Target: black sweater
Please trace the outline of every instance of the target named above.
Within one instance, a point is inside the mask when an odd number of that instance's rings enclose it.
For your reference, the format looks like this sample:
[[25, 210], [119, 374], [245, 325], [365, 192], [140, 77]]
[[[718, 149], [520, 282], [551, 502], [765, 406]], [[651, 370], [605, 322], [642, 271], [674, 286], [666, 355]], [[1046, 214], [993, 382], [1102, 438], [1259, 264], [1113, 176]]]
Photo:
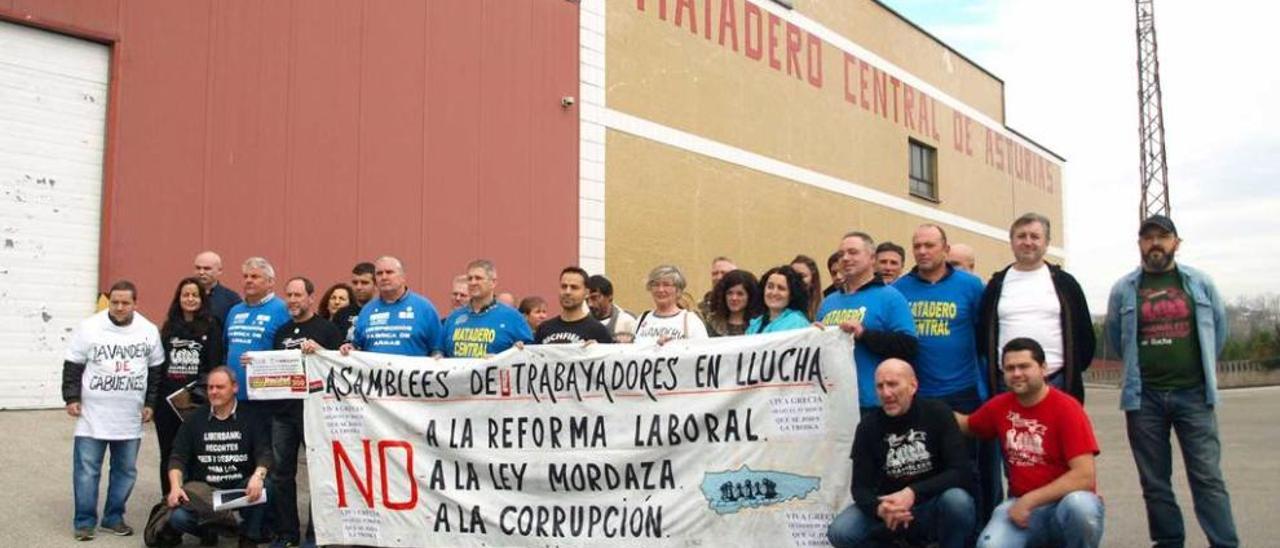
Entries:
[[905, 414], [891, 418], [881, 408], [863, 418], [856, 431], [852, 455], [853, 465], [852, 494], [855, 504], [868, 516], [875, 516], [879, 502], [878, 497], [911, 487], [919, 504], [953, 487], [968, 489], [972, 481], [966, 445], [950, 408], [944, 402], [917, 398]]
[[257, 466], [269, 468], [272, 464], [272, 450], [268, 430], [270, 420], [263, 420], [242, 405], [224, 421], [214, 418], [209, 406], [202, 406], [195, 411], [187, 421], [182, 424], [175, 439], [167, 468], [183, 470], [183, 481], [203, 481], [216, 488], [238, 488], [244, 485]]

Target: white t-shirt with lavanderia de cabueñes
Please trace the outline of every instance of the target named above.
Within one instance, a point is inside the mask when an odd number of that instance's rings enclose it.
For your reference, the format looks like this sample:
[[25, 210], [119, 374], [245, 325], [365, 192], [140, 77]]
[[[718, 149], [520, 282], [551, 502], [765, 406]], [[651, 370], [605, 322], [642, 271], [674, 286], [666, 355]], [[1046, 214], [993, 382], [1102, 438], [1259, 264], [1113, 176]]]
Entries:
[[67, 361], [86, 364], [81, 381], [81, 412], [74, 435], [105, 440], [137, 439], [142, 437], [141, 414], [146, 393], [148, 369], [163, 364], [165, 357], [159, 333], [155, 325], [138, 313], [134, 313], [131, 323], [125, 326], [115, 325], [104, 310], [84, 320], [74, 334], [65, 357]]

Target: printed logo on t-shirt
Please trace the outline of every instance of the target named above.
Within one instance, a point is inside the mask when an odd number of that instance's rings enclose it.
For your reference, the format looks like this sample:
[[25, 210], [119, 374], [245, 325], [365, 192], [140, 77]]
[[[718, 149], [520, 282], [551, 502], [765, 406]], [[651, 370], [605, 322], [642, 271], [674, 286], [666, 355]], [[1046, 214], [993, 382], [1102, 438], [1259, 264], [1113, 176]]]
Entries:
[[959, 306], [954, 302], [944, 301], [928, 301], [922, 300], [911, 303], [911, 312], [914, 319], [918, 337], [945, 336], [950, 336], [950, 322], [958, 317]]
[[200, 342], [174, 337], [169, 340], [171, 348], [169, 354], [170, 364], [168, 370], [169, 376], [185, 376], [198, 374], [201, 353], [204, 345]]
[[1140, 297], [1142, 304], [1140, 310], [1140, 329], [1139, 344], [1143, 346], [1165, 346], [1173, 344], [1174, 340], [1187, 338], [1191, 334], [1189, 298], [1178, 286], [1159, 289], [1142, 289]]
[[[284, 350], [300, 349], [302, 345], [308, 338], [304, 336], [302, 337], [286, 337], [281, 340], [281, 345]], [[299, 330], [295, 329], [293, 334], [298, 334]]]
[[899, 478], [923, 474], [932, 470], [932, 460], [926, 444], [927, 440], [927, 433], [910, 428], [904, 435], [888, 434], [886, 440], [888, 447], [885, 464], [885, 474], [890, 477]]
[[390, 318], [390, 312], [375, 312], [370, 314], [369, 319], [369, 325], [382, 325], [386, 323]]
[[489, 345], [496, 340], [497, 331], [493, 328], [481, 327], [474, 328], [455, 328], [452, 336], [454, 357], [484, 357], [488, 352]]
[[415, 318], [415, 315], [412, 306], [407, 306], [404, 310], [398, 313], [398, 318], [403, 319], [407, 319], [411, 320]]
[[838, 325], [847, 321], [863, 322], [866, 314], [866, 306], [861, 306], [856, 308], [831, 310], [823, 317], [822, 323], [825, 325]]
[[1011, 466], [1038, 466], [1046, 464], [1046, 458], [1043, 443], [1048, 428], [1036, 419], [1023, 419], [1017, 412], [1009, 411], [1007, 418], [1011, 424], [1011, 428], [1006, 431], [1005, 445], [1007, 458]]
[[542, 344], [551, 344], [574, 343], [584, 342], [584, 339], [576, 333], [567, 331], [566, 331], [549, 334], [542, 342]]

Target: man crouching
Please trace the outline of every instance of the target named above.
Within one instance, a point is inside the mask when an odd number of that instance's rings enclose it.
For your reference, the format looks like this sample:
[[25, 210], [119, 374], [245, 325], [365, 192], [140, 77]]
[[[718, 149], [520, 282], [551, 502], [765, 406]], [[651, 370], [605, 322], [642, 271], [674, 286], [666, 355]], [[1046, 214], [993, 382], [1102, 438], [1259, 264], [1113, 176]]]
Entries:
[[[264, 495], [267, 471], [272, 462], [272, 449], [265, 426], [269, 422], [237, 408], [237, 383], [230, 369], [219, 365], [207, 375], [208, 408], [197, 409], [179, 429], [168, 465], [171, 489], [167, 496], [167, 504], [174, 509], [168, 524], [173, 530], [206, 538], [212, 527], [234, 524], [234, 517], [227, 513], [213, 511], [212, 492], [222, 489], [245, 489], [249, 503], [258, 502]], [[265, 503], [240, 508], [240, 546], [254, 546], [266, 537], [262, 528], [269, 508]]]
[[967, 544], [975, 525], [975, 503], [969, 492], [971, 478], [967, 448], [949, 407], [943, 402], [922, 399], [913, 401], [919, 385], [912, 368], [905, 360], [889, 359], [879, 365], [875, 373], [875, 384], [881, 407], [865, 416], [857, 428], [851, 457], [853, 461], [852, 493], [854, 504], [839, 514], [828, 528], [828, 539], [835, 547], [855, 547], [902, 539], [914, 542], [938, 542], [941, 548], [960, 548]]

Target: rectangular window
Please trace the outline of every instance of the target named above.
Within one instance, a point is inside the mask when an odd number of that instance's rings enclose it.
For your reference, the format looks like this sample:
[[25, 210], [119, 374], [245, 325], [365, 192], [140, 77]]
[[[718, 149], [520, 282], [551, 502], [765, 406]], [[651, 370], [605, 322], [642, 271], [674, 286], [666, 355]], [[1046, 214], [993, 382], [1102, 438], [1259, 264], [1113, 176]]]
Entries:
[[932, 201], [938, 201], [936, 159], [936, 149], [914, 140], [909, 140], [910, 157], [909, 162], [909, 191], [911, 195]]

